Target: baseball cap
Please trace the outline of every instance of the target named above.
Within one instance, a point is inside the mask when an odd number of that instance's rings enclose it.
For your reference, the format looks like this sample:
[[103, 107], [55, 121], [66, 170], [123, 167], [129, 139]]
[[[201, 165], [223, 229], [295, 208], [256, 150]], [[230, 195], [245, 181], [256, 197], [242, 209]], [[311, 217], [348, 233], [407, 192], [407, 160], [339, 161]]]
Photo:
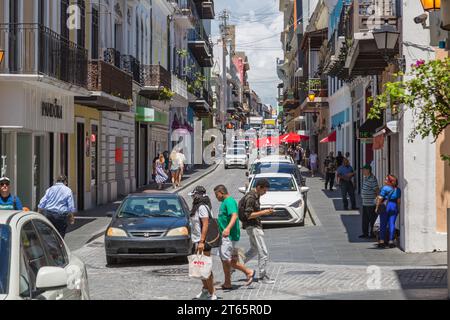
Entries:
[[197, 195], [195, 194], [203, 195], [207, 193], [205, 188], [202, 186], [197, 186], [193, 191], [188, 194], [190, 196]]
[[363, 166], [362, 169], [366, 169], [372, 171], [372, 166], [369, 164], [367, 164]]
[[6, 182], [10, 183], [10, 179], [7, 177], [1, 177], [0, 180], [0, 182]]

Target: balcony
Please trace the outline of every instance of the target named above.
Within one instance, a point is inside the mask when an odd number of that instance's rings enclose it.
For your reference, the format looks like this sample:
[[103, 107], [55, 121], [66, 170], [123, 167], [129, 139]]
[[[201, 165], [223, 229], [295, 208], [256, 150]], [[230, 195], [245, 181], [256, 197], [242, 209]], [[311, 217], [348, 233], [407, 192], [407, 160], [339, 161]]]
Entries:
[[183, 28], [188, 29], [195, 27], [195, 21], [194, 14], [195, 6], [191, 0], [166, 0], [171, 2], [175, 10], [174, 16], [175, 22]]
[[152, 100], [159, 100], [160, 93], [164, 88], [171, 89], [172, 87], [171, 82], [172, 76], [170, 72], [160, 65], [142, 65], [142, 88], [140, 94]]
[[203, 67], [213, 67], [213, 52], [212, 45], [208, 37], [204, 31], [202, 27], [195, 30], [190, 30], [189, 34], [188, 43], [189, 50], [190, 50], [200, 66]]
[[346, 28], [346, 38], [351, 40], [347, 43], [348, 51], [344, 68], [348, 69], [350, 77], [362, 76], [377, 75], [383, 72], [387, 66], [387, 62], [376, 46], [372, 31], [379, 28], [386, 22], [391, 25], [398, 27], [399, 18], [397, 15], [397, 0], [387, 0], [383, 1], [371, 0], [358, 1], [354, 0], [349, 9], [349, 17]]
[[130, 111], [130, 106], [127, 102], [132, 99], [132, 75], [102, 60], [90, 60], [88, 67], [88, 88], [91, 92], [91, 96], [87, 97], [76, 97], [74, 102], [78, 103], [96, 108], [100, 110], [119, 111], [126, 112]]
[[198, 14], [200, 19], [214, 19], [215, 17], [214, 0], [194, 0], [194, 1], [196, 5]]
[[200, 89], [200, 94], [196, 96], [196, 98], [192, 101], [190, 101], [189, 105], [194, 111], [197, 117], [204, 118], [208, 117], [211, 115], [214, 102], [212, 95], [211, 90], [204, 88]]
[[[45, 81], [49, 78], [58, 80], [62, 82], [77, 86], [82, 90], [87, 87], [88, 69], [88, 65], [87, 50], [68, 40], [62, 37], [57, 33], [42, 25], [38, 24], [27, 24], [0, 24], [0, 48], [5, 50], [3, 62], [0, 66], [0, 74], [15, 75], [36, 75], [36, 80]], [[63, 85], [60, 87], [68, 87]], [[53, 80], [51, 83], [55, 84]]]
[[132, 80], [139, 84], [142, 84], [141, 67], [140, 62], [134, 56], [128, 55], [124, 55], [122, 56], [121, 57], [121, 69], [127, 72], [132, 75]]

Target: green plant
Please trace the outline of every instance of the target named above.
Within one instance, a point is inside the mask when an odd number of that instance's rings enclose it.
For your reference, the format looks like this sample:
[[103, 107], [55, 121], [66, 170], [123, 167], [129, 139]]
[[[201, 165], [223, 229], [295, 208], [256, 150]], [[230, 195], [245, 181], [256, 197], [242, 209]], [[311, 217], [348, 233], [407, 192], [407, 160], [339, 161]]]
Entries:
[[159, 100], [164, 101], [170, 101], [173, 97], [176, 94], [168, 88], [164, 87], [161, 91], [159, 95]]
[[188, 51], [185, 49], [177, 49], [176, 52], [180, 57], [185, 58], [188, 56]]
[[[382, 113], [388, 108], [400, 116], [407, 111], [411, 111], [414, 119], [414, 126], [409, 135], [409, 141], [414, 141], [419, 135], [423, 139], [431, 135], [434, 139], [433, 144], [442, 132], [450, 125], [450, 57], [443, 60], [434, 60], [427, 62], [420, 60], [412, 66], [411, 79], [406, 81], [402, 80], [404, 73], [399, 73], [395, 75], [401, 80], [386, 83], [384, 87], [384, 92], [373, 99], [373, 106], [370, 111], [369, 119], [379, 119]], [[450, 164], [450, 155], [442, 155], [442, 159]]]

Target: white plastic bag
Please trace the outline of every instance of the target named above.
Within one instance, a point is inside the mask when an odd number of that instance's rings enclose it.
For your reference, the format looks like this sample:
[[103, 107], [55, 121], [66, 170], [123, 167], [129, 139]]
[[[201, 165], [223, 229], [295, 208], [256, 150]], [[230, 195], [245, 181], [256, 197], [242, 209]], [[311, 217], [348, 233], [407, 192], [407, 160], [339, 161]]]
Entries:
[[212, 272], [212, 258], [208, 256], [206, 256], [202, 254], [195, 254], [188, 257], [189, 263], [189, 277], [197, 279], [206, 280], [209, 278]]
[[373, 228], [373, 232], [378, 233], [380, 229], [380, 217], [379, 214], [374, 224]]

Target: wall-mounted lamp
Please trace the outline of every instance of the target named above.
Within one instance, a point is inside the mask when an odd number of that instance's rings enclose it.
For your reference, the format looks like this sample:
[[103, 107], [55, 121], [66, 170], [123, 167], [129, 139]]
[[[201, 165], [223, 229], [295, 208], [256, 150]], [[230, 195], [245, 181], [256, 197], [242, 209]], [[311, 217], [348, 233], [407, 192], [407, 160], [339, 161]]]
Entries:
[[5, 51], [2, 49], [0, 49], [0, 65], [3, 61], [3, 59]]
[[308, 93], [308, 98], [310, 102], [314, 102], [316, 97], [316, 96], [315, 92], [311, 91]]
[[421, 0], [421, 3], [425, 11], [429, 12], [434, 11], [440, 10], [441, 8], [441, 0]]

